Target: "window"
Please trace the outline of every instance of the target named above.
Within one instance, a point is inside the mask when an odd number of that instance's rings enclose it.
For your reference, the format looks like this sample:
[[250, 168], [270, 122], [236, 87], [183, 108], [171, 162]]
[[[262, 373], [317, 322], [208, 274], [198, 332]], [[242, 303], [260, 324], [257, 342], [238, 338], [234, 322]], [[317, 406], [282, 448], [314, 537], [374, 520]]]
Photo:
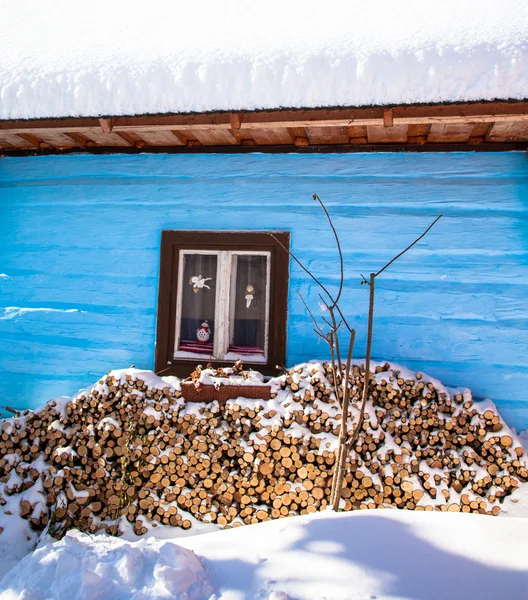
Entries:
[[273, 232], [273, 236], [260, 232], [214, 232], [164, 231], [162, 235], [156, 357], [156, 371], [167, 374], [188, 375], [195, 364], [212, 361], [217, 365], [229, 365], [238, 359], [264, 372], [273, 373], [275, 365], [285, 363], [285, 344], [289, 256], [280, 244], [289, 249], [289, 233]]

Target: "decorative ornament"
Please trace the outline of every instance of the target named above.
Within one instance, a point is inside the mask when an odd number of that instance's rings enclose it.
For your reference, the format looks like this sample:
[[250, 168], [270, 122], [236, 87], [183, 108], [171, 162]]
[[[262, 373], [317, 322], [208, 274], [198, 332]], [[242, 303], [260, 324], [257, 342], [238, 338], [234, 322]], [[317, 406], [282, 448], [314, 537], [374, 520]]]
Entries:
[[246, 293], [245, 297], [246, 303], [246, 308], [249, 308], [254, 298], [255, 288], [250, 284], [249, 283], [246, 287]]
[[209, 285], [206, 284], [207, 281], [212, 281], [212, 278], [208, 278], [204, 277], [201, 274], [196, 276], [190, 277], [189, 284], [193, 286], [193, 292], [198, 293], [200, 289], [204, 288], [211, 289]]
[[209, 341], [211, 335], [211, 331], [208, 322], [204, 321], [197, 330], [196, 333], [197, 342], [204, 344]]

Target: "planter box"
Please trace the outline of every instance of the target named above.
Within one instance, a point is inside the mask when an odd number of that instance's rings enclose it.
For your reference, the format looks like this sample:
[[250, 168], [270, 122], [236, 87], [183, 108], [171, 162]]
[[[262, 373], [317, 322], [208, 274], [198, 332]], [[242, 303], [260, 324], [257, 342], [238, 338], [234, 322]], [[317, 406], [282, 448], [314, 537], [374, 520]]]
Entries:
[[222, 403], [230, 399], [234, 399], [241, 397], [251, 399], [257, 399], [270, 400], [271, 386], [263, 385], [221, 385], [217, 388], [213, 385], [202, 385], [198, 387], [192, 382], [182, 382], [181, 385], [182, 394], [185, 401], [190, 402], [210, 402], [216, 400]]

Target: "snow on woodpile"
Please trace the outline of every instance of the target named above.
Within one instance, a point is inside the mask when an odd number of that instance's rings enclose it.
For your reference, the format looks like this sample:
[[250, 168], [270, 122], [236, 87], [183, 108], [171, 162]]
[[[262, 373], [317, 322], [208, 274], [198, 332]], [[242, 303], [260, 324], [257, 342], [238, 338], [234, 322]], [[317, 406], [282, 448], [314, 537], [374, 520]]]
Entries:
[[100, 0], [74, 5], [67, 0], [0, 2], [0, 119], [112, 115], [293, 107], [328, 107], [526, 98], [528, 94], [528, 6], [525, 0], [417, 0], [364, 2], [345, 0], [286, 2], [279, 0], [251, 4], [238, 0], [225, 3], [207, 0], [198, 3], [169, 0], [155, 0], [146, 4], [121, 0], [106, 2]]
[[[310, 361], [270, 380], [271, 400], [236, 399], [223, 402], [187, 403], [182, 399], [180, 381], [172, 377], [160, 378], [151, 372], [132, 369], [111, 372], [94, 385], [71, 398], [51, 401], [43, 409], [4, 421], [0, 443], [0, 521], [4, 537], [11, 537], [13, 528], [21, 531], [20, 516], [34, 529], [59, 537], [74, 526], [91, 533], [102, 530], [115, 534], [131, 529], [140, 536], [163, 524], [186, 530], [202, 522], [226, 528], [325, 509], [328, 505], [341, 411], [330, 385], [331, 366]], [[492, 402], [473, 403], [469, 390], [448, 390], [437, 380], [389, 363], [379, 363], [371, 375], [366, 420], [353, 452], [348, 457], [341, 506], [344, 510], [393, 507], [430, 511], [469, 512], [498, 515], [503, 501], [528, 478], [525, 458], [518, 438], [501, 419]], [[199, 387], [203, 381], [234, 383], [247, 379], [252, 390], [260, 377], [236, 365], [233, 369], [196, 371], [195, 378]], [[364, 377], [364, 364], [356, 363], [352, 373], [350, 432], [357, 418]]]

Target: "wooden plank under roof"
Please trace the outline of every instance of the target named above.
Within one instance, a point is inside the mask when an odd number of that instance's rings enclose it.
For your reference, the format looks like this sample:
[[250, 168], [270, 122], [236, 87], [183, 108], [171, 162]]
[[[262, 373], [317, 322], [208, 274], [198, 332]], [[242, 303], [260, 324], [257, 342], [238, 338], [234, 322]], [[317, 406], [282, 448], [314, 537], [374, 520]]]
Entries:
[[0, 151], [5, 155], [24, 152], [43, 153], [56, 151], [117, 152], [129, 151], [196, 150], [203, 147], [213, 151], [236, 151], [251, 150], [253, 146], [269, 150], [296, 149], [350, 151], [361, 146], [368, 146], [375, 150], [379, 146], [416, 149], [417, 145], [424, 149], [462, 149], [466, 146], [481, 150], [501, 148], [525, 149], [528, 141], [528, 101], [380, 107], [353, 107], [226, 112], [166, 115], [153, 115], [0, 121]]

